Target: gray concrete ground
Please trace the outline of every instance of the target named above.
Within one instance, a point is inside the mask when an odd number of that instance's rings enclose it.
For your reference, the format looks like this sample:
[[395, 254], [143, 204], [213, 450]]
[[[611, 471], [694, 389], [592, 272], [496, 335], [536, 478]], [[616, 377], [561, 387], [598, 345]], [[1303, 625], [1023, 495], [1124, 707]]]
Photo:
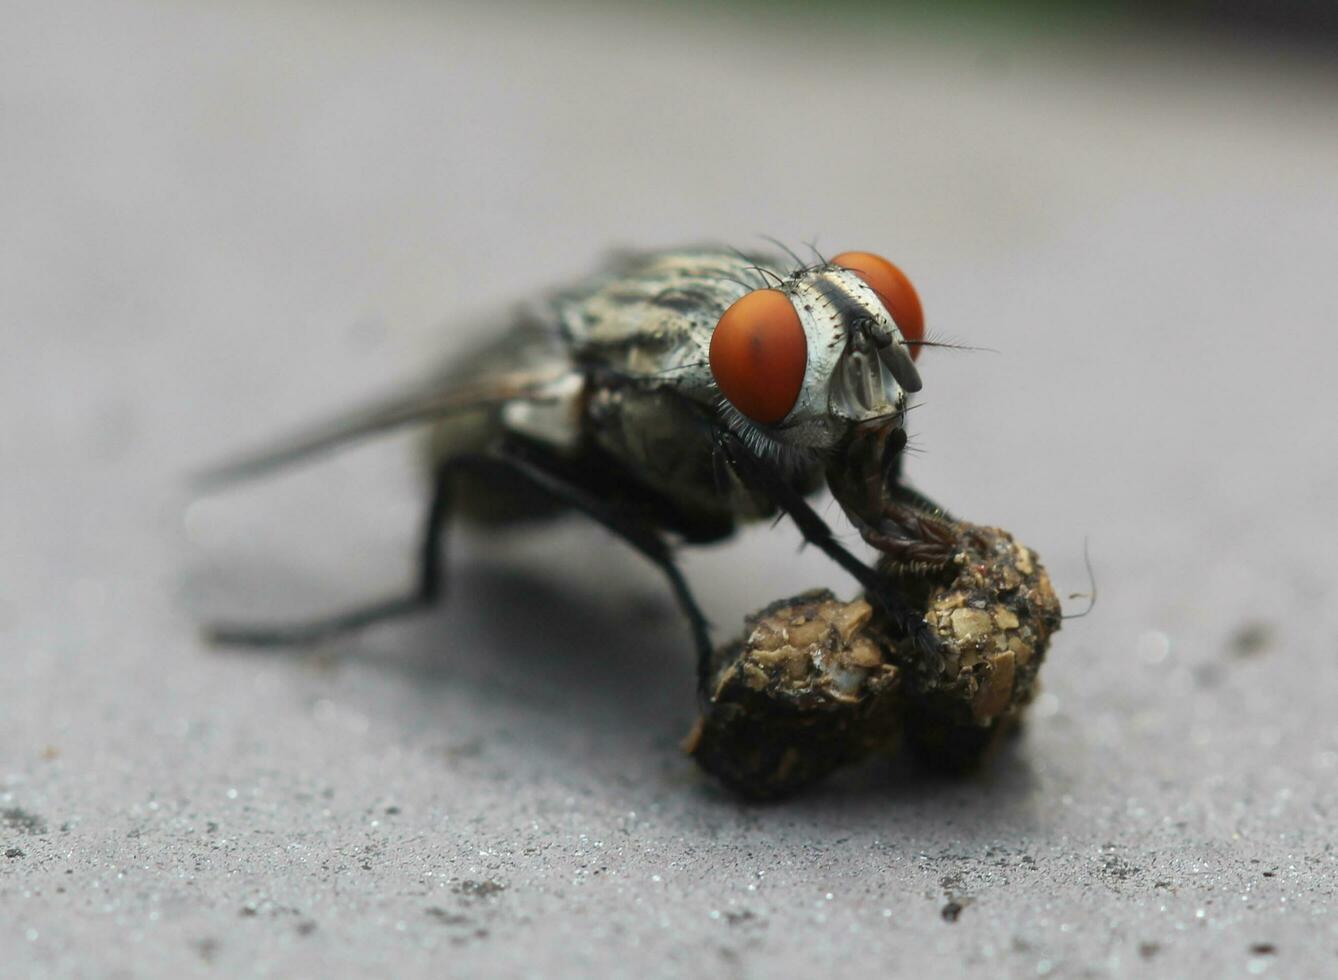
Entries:
[[[1338, 73], [1275, 53], [1109, 36], [1079, 40], [738, 15], [396, 5], [73, 3], [4, 5], [0, 42], [0, 836], [0, 971], [8, 976], [355, 975], [587, 976], [1320, 975], [1338, 959], [1334, 887], [1338, 760], [1332, 366], [1338, 350]], [[756, 245], [755, 233], [886, 252], [911, 270], [937, 332], [999, 353], [928, 353], [911, 475], [964, 514], [1009, 526], [1043, 555], [1064, 590], [1083, 589], [1082, 542], [1089, 537], [1102, 591], [1097, 612], [1060, 633], [1028, 734], [982, 777], [940, 783], [893, 764], [852, 773], [782, 806], [742, 806], [698, 774], [676, 747], [694, 712], [688, 640], [655, 575], [600, 531], [574, 523], [506, 542], [467, 538], [451, 554], [455, 593], [447, 609], [297, 658], [227, 655], [204, 648], [192, 627], [201, 610], [318, 611], [405, 579], [420, 494], [404, 440], [360, 450], [297, 475], [192, 503], [181, 478], [192, 467], [392, 386], [497, 325], [506, 304], [586, 271], [606, 247], [717, 239]], [[817, 584], [854, 588], [783, 526], [686, 559], [722, 630], [763, 601]]]

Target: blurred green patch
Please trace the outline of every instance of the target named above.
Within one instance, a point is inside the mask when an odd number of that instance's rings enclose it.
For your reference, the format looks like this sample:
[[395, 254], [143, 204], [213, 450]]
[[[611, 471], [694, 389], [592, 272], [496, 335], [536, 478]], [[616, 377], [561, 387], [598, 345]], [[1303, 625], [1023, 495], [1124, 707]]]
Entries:
[[868, 31], [913, 26], [936, 32], [1062, 33], [1099, 31], [1115, 28], [1233, 35], [1248, 40], [1283, 40], [1323, 44], [1338, 41], [1338, 0], [1078, 0], [1017, 0], [1010, 2], [983, 0], [737, 0], [715, 4], [702, 0], [660, 0], [654, 3], [626, 0], [622, 5], [698, 11], [704, 15], [725, 13], [756, 20], [771, 29], [789, 23], [799, 28], [820, 20], [832, 26]]

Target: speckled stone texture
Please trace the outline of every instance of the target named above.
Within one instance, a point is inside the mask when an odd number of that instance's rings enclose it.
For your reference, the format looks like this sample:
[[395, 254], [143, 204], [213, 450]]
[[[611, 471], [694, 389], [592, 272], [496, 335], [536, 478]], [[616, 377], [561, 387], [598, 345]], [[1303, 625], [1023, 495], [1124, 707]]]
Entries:
[[[918, 976], [1325, 975], [1338, 959], [1334, 887], [1338, 765], [1333, 364], [1338, 354], [1338, 122], [1333, 68], [1303, 53], [1195, 44], [1135, 32], [1076, 37], [774, 13], [629, 12], [598, 4], [519, 10], [496, 5], [72, 2], [4, 5], [0, 48], [0, 971], [7, 976]], [[1088, 538], [1102, 596], [1096, 612], [1056, 635], [1026, 732], [977, 778], [934, 780], [893, 762], [850, 772], [782, 805], [745, 805], [717, 788], [677, 747], [695, 712], [689, 639], [656, 575], [602, 532], [574, 521], [497, 540], [465, 535], [453, 540], [448, 608], [298, 657], [221, 654], [200, 645], [192, 623], [205, 612], [293, 616], [380, 594], [405, 581], [422, 494], [403, 438], [232, 493], [193, 501], [183, 488], [189, 469], [390, 388], [493, 329], [507, 304], [586, 271], [606, 247], [720, 239], [755, 246], [757, 233], [888, 253], [920, 288], [932, 332], [998, 352], [926, 351], [910, 478], [972, 520], [1007, 527], [1042, 556], [1060, 594], [1086, 589], [1082, 542]], [[721, 637], [770, 600], [820, 586], [850, 596], [855, 586], [782, 524], [686, 558]]]

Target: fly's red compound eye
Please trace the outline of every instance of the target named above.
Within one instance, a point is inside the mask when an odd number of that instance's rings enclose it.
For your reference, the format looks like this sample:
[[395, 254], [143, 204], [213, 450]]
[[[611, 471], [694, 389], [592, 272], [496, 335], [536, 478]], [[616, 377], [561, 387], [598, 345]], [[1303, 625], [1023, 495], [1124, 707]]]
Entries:
[[905, 340], [910, 343], [909, 353], [914, 360], [920, 351], [918, 344], [924, 337], [924, 320], [921, 304], [915, 289], [901, 270], [885, 258], [869, 252], [850, 251], [839, 254], [831, 260], [831, 264], [855, 272], [879, 296]]
[[720, 318], [711, 337], [709, 353], [710, 369], [721, 391], [731, 404], [746, 416], [760, 423], [774, 423], [784, 418], [795, 404], [801, 389], [807, 362], [806, 338], [797, 313], [786, 295], [775, 289], [761, 289], [749, 293], [732, 304]]

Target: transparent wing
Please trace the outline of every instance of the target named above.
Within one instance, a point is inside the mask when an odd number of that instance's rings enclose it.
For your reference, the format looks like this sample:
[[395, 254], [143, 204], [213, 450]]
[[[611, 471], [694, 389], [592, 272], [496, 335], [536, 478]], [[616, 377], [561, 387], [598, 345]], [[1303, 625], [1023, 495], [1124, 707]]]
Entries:
[[565, 365], [548, 365], [544, 367], [496, 374], [473, 382], [464, 382], [444, 388], [439, 382], [365, 406], [259, 450], [197, 472], [191, 477], [191, 484], [198, 489], [210, 489], [258, 477], [320, 455], [351, 443], [398, 428], [430, 422], [458, 413], [502, 404], [513, 399], [541, 397], [546, 389], [566, 377], [571, 369]]

